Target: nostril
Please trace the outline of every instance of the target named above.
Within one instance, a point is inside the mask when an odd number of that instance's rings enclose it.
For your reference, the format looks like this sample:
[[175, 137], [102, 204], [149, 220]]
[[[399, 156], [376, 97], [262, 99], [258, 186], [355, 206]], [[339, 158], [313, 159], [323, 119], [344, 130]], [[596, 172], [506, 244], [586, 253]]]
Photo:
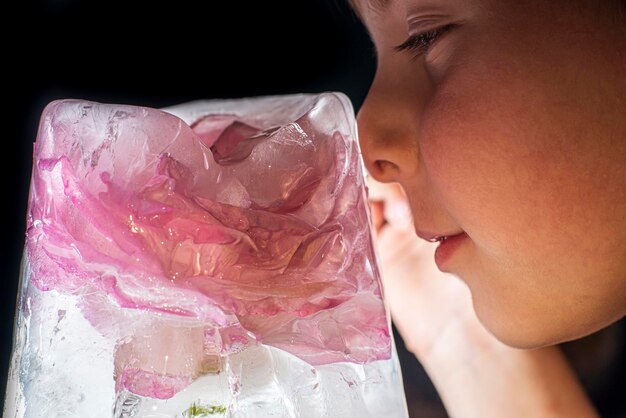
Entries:
[[380, 159], [382, 160], [375, 160], [372, 165], [373, 165], [373, 169], [370, 173], [373, 177], [379, 181], [383, 182], [396, 181], [395, 179], [399, 171], [399, 166], [391, 161]]
[[375, 163], [376, 169], [382, 173], [387, 172], [391, 170], [396, 171], [398, 170], [398, 166], [396, 164], [386, 160], [376, 160]]

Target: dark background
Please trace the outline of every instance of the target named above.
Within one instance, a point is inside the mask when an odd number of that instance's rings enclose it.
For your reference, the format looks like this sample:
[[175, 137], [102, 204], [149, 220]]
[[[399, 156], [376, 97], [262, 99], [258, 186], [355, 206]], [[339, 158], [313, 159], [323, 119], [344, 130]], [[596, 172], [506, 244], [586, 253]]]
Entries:
[[[10, 353], [20, 259], [23, 247], [27, 196], [30, 178], [32, 147], [40, 114], [47, 103], [58, 98], [78, 98], [102, 102], [161, 107], [197, 99], [240, 97], [308, 92], [341, 91], [349, 95], [357, 111], [365, 96], [375, 70], [374, 53], [366, 32], [342, 0], [214, 1], [197, 2], [178, 0], [164, 4], [154, 1], [47, 0], [39, 2], [24, 2], [5, 17], [19, 28], [4, 38], [7, 74], [4, 87], [8, 112], [3, 124], [4, 152], [2, 156], [3, 208], [7, 214], [2, 243], [1, 361], [0, 390], [4, 395]], [[605, 416], [623, 416], [625, 403], [619, 390], [624, 390], [624, 327], [623, 322], [604, 332], [567, 348], [589, 391]], [[405, 350], [397, 336], [411, 416], [432, 417], [446, 416], [436, 393], [418, 363]]]

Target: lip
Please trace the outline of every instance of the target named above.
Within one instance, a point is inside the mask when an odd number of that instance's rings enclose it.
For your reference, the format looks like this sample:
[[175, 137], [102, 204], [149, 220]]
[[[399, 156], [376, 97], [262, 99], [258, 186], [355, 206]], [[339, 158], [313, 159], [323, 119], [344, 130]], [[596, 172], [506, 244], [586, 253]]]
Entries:
[[435, 261], [440, 271], [445, 272], [445, 266], [448, 261], [461, 245], [465, 242], [468, 237], [466, 233], [464, 232], [456, 235], [450, 236], [443, 241], [441, 241], [435, 252]]
[[444, 237], [448, 239], [465, 233], [462, 231], [455, 231], [447, 233], [434, 233], [421, 230], [416, 228], [415, 231], [417, 236], [427, 241], [432, 242], [440, 242]]

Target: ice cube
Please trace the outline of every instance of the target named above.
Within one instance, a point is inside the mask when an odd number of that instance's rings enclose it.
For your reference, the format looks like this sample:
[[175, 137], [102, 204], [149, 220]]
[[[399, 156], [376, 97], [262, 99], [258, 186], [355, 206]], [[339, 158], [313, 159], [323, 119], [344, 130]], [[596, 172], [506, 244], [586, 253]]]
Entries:
[[[55, 388], [46, 389], [49, 396], [37, 396], [42, 371], [68, 383], [77, 375], [72, 368], [54, 369], [70, 352], [77, 361], [90, 342], [109, 357], [93, 374], [108, 373], [111, 386], [81, 387], [82, 397], [62, 401], [67, 415], [111, 400], [111, 410], [99, 416], [150, 416], [147, 409], [186, 414], [182, 405], [194, 400], [225, 405], [213, 410], [232, 416], [318, 416], [319, 407], [308, 415], [296, 409], [307, 403], [298, 397], [324, 392], [324, 410], [349, 398], [360, 416], [405, 416], [404, 398], [381, 291], [351, 104], [341, 93], [327, 93], [235, 100], [196, 102], [163, 110], [71, 100], [52, 102], [43, 113], [35, 149], [20, 302], [9, 393], [23, 416], [53, 416], [60, 407], [40, 401], [54, 395]], [[283, 381], [293, 384], [294, 376], [279, 378], [274, 372], [289, 373], [287, 365], [315, 376], [301, 380], [305, 388], [285, 399]], [[33, 300], [49, 309], [62, 305], [74, 322], [65, 321], [62, 330], [30, 305]], [[31, 337], [36, 329], [52, 341], [67, 337], [73, 341], [72, 350], [54, 350], [55, 345]], [[346, 397], [332, 392], [337, 384], [340, 391], [357, 385], [360, 394]], [[267, 387], [247, 377], [268, 374], [274, 383]], [[274, 396], [283, 400], [281, 404], [257, 410]], [[199, 395], [215, 385], [212, 399]], [[317, 372], [331, 380], [324, 389]], [[265, 390], [278, 391], [261, 402]], [[76, 382], [67, 385], [68, 394], [76, 390]]]

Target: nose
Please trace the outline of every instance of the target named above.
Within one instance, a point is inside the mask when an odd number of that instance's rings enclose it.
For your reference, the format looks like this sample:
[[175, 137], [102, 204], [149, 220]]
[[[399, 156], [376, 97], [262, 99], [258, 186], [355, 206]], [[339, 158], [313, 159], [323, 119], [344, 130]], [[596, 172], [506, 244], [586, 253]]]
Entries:
[[358, 113], [357, 120], [359, 135], [359, 141], [364, 162], [369, 173], [380, 182], [402, 182], [402, 179], [416, 175], [420, 158], [417, 140], [421, 108], [420, 103], [419, 84], [413, 66], [413, 74], [405, 74], [406, 70], [397, 66], [390, 69], [379, 66], [376, 75], [365, 100]]

